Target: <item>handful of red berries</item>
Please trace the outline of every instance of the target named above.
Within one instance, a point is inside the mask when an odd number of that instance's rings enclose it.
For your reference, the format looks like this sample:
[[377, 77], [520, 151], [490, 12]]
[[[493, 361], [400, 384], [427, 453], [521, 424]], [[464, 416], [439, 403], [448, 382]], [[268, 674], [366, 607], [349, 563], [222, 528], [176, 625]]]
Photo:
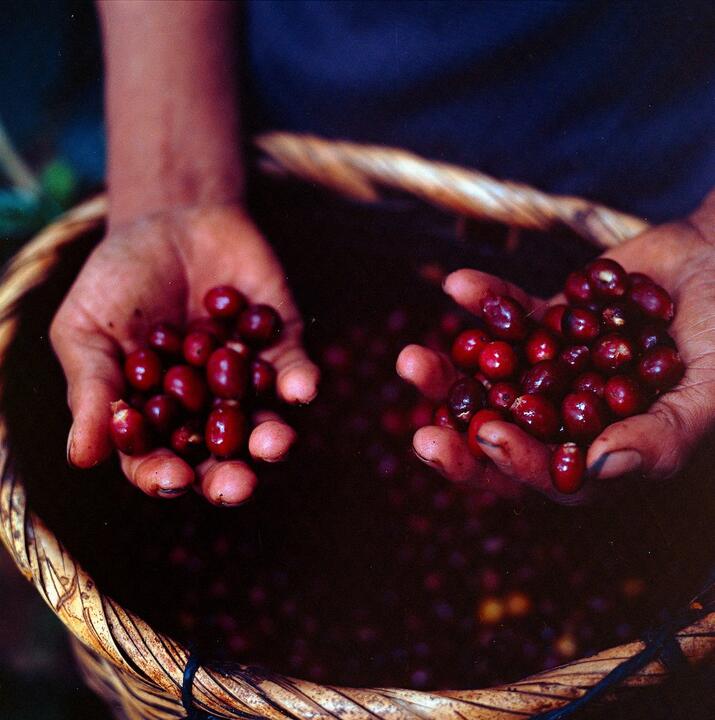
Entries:
[[248, 411], [260, 400], [267, 401], [273, 393], [276, 373], [274, 367], [255, 354], [275, 343], [282, 329], [281, 318], [272, 307], [265, 305], [249, 305], [244, 295], [231, 286], [218, 286], [209, 290], [204, 299], [204, 305], [210, 316], [191, 320], [184, 334], [170, 324], [159, 324], [151, 330], [145, 347], [129, 353], [124, 361], [124, 374], [133, 391], [129, 404], [121, 400], [113, 404], [109, 432], [116, 448], [127, 455], [142, 454], [160, 445], [168, 447], [192, 464], [198, 464], [210, 454], [223, 460], [243, 453], [249, 433]]
[[563, 493], [577, 492], [585, 478], [585, 448], [611, 422], [645, 411], [658, 395], [678, 384], [685, 370], [674, 343], [666, 329], [674, 316], [674, 304], [667, 291], [643, 273], [628, 273], [616, 261], [600, 258], [568, 276], [563, 290], [569, 303], [548, 307], [539, 326], [531, 320], [522, 306], [510, 296], [488, 296], [481, 304], [482, 327], [465, 330], [455, 338], [450, 355], [457, 366], [470, 374], [457, 380], [449, 390], [447, 402], [436, 410], [434, 423], [466, 432], [469, 448], [476, 457], [485, 457], [477, 438], [480, 426], [492, 420], [510, 420], [541, 441], [555, 445], [551, 465], [552, 484]]

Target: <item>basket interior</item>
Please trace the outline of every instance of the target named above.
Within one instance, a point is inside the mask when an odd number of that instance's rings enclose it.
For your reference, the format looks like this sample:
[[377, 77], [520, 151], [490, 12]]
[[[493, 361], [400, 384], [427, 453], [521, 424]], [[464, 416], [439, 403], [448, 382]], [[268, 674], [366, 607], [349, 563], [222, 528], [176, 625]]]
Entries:
[[455, 232], [455, 220], [394, 197], [378, 209], [352, 205], [309, 189], [266, 182], [257, 187], [253, 201], [258, 220], [281, 253], [305, 314], [309, 348], [329, 363], [320, 399], [311, 407], [287, 412], [301, 434], [301, 443], [287, 465], [260, 468], [263, 481], [255, 501], [242, 508], [228, 511], [209, 507], [193, 494], [172, 502], [149, 500], [122, 479], [114, 461], [86, 473], [73, 471], [65, 464], [65, 440], [69, 423], [64, 382], [47, 340], [47, 324], [99, 232], [68, 247], [51, 278], [22, 301], [19, 331], [4, 361], [5, 406], [12, 457], [27, 485], [31, 505], [108, 594], [178, 640], [193, 644], [205, 658], [262, 664], [275, 671], [333, 684], [449, 688], [484, 686], [511, 680], [633, 638], [694, 592], [712, 562], [715, 500], [710, 457], [702, 452], [676, 487], [613, 482], [610, 501], [590, 508], [560, 508], [532, 494], [516, 502], [499, 500], [481, 488], [454, 488], [414, 460], [410, 451], [411, 424], [426, 408], [391, 372], [399, 347], [412, 340], [446, 344], [451, 331], [439, 331], [440, 324], [468, 322], [448, 305], [433, 278], [441, 271], [469, 265], [504, 275], [543, 295], [557, 289], [566, 271], [595, 252], [568, 234], [524, 235], [517, 253], [505, 251], [506, 230], [480, 223]]

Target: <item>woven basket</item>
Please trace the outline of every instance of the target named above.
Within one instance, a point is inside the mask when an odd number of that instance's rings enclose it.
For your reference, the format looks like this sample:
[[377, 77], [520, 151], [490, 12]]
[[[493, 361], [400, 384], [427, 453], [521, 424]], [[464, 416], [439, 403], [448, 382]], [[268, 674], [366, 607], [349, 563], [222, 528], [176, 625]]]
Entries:
[[[128, 719], [186, 717], [181, 701], [183, 677], [189, 654], [182, 645], [156, 631], [101, 592], [54, 535], [28, 507], [23, 482], [9, 463], [4, 421], [0, 423], [0, 536], [16, 563], [68, 629], [85, 679], [113, 708], [117, 717]], [[563, 224], [601, 248], [617, 245], [647, 228], [645, 222], [577, 198], [548, 196], [524, 185], [497, 181], [484, 175], [445, 164], [428, 162], [403, 151], [281, 134], [260, 136], [256, 142], [263, 154], [261, 165], [268, 172], [294, 176], [331, 188], [353, 199], [375, 201], [383, 187], [407, 192], [458, 215], [496, 221], [515, 227], [545, 230]], [[355, 689], [324, 686], [237, 666], [228, 671], [207, 666], [198, 668], [192, 687], [193, 707], [221, 718], [351, 719], [376, 718], [495, 719], [525, 717], [561, 706], [582, 695], [609, 672], [644, 648], [641, 642], [633, 642], [508, 685], [483, 690], [427, 692], [395, 689]], [[60, 248], [100, 228], [106, 216], [106, 199], [101, 196], [77, 207], [26, 245], [9, 265], [0, 292], [0, 357], [5, 357], [17, 327], [17, 308], [27, 292], [43, 282], [57, 261]], [[713, 612], [677, 634], [677, 641], [692, 666], [703, 664], [715, 656], [715, 616]], [[665, 665], [654, 659], [611, 692], [607, 699], [617, 702], [623, 689], [661, 684], [669, 677]]]

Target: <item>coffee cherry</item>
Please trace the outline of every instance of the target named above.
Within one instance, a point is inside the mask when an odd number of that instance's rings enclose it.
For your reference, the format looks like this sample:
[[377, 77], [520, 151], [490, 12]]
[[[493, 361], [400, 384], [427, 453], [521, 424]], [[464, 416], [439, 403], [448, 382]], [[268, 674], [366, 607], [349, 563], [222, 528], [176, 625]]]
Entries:
[[234, 288], [230, 286], [218, 286], [209, 290], [204, 297], [204, 305], [210, 316], [224, 319], [236, 317], [246, 304], [246, 299], [244, 295]]
[[479, 382], [471, 378], [461, 378], [454, 382], [448, 393], [447, 400], [447, 405], [453, 417], [461, 424], [466, 425], [477, 411], [483, 408], [485, 403], [485, 390]]
[[594, 371], [586, 371], [577, 377], [572, 384], [571, 388], [573, 392], [589, 391], [595, 393], [599, 398], [603, 398], [606, 383], [606, 379], [601, 375]]
[[549, 443], [557, 434], [559, 429], [559, 418], [557, 410], [551, 401], [542, 395], [535, 395], [525, 394], [518, 397], [512, 406], [511, 411], [512, 416], [517, 425], [536, 438]]
[[559, 351], [559, 343], [552, 333], [543, 328], [538, 328], [530, 334], [525, 343], [525, 355], [528, 362], [533, 365], [542, 361], [555, 359]]
[[484, 452], [478, 439], [478, 433], [481, 426], [488, 422], [495, 421], [504, 421], [504, 416], [500, 411], [492, 409], [484, 409], [477, 412], [470, 421], [467, 431], [467, 443], [470, 450], [473, 455], [478, 458], [486, 457], [486, 453]]
[[172, 396], [161, 394], [149, 398], [144, 405], [143, 410], [144, 415], [148, 422], [159, 435], [168, 435], [171, 430], [177, 423], [179, 419], [181, 410], [178, 401]]
[[195, 332], [205, 332], [214, 336], [219, 344], [226, 341], [229, 335], [229, 328], [226, 323], [217, 318], [207, 317], [198, 317], [188, 323], [187, 330], [187, 334]]
[[487, 334], [480, 330], [476, 329], [467, 329], [460, 333], [453, 342], [451, 350], [451, 355], [452, 359], [457, 366], [465, 370], [476, 370], [479, 364], [479, 355], [481, 351], [491, 340]]
[[632, 286], [628, 294], [628, 298], [629, 302], [640, 310], [645, 315], [650, 318], [667, 323], [671, 322], [674, 316], [674, 305], [670, 296], [666, 290], [656, 283], [641, 282]]
[[187, 363], [194, 366], [200, 367], [205, 365], [216, 346], [216, 339], [213, 335], [203, 331], [195, 331], [186, 336], [183, 343], [183, 355]]
[[633, 364], [636, 354], [632, 341], [625, 336], [618, 333], [610, 333], [599, 338], [593, 345], [591, 355], [592, 362], [595, 369], [608, 375], [621, 374], [627, 371]]
[[111, 404], [112, 416], [109, 424], [110, 437], [115, 447], [121, 452], [127, 455], [140, 455], [149, 452], [152, 448], [152, 439], [148, 424], [141, 412], [129, 406], [123, 401], [118, 401]]
[[254, 395], [259, 396], [265, 396], [269, 394], [274, 390], [276, 378], [276, 372], [274, 366], [259, 357], [251, 361], [250, 370], [251, 385]]
[[282, 320], [276, 311], [268, 305], [258, 304], [249, 307], [242, 311], [237, 322], [237, 330], [241, 338], [254, 347], [266, 347], [274, 342], [280, 334], [282, 327]]
[[204, 439], [197, 421], [191, 420], [175, 429], [172, 433], [170, 441], [170, 447], [180, 456], [193, 465], [197, 464], [203, 460], [208, 456], [208, 452], [204, 442]]
[[587, 275], [584, 271], [578, 270], [570, 273], [567, 277], [564, 286], [564, 293], [571, 304], [582, 306], [585, 305], [595, 299], [594, 293]]
[[516, 399], [521, 393], [519, 386], [517, 384], [509, 382], [497, 382], [488, 390], [487, 397], [487, 403], [491, 408], [508, 411], [511, 407]]
[[204, 437], [207, 449], [215, 456], [221, 458], [228, 458], [237, 454], [243, 446], [246, 440], [246, 420], [244, 415], [238, 407], [223, 405], [212, 410], [207, 419]]
[[574, 443], [570, 442], [559, 446], [553, 451], [550, 464], [550, 475], [555, 489], [564, 494], [571, 494], [577, 492], [584, 484], [586, 465], [584, 452]]
[[234, 398], [239, 399], [244, 396], [248, 382], [248, 365], [246, 359], [234, 351], [224, 347], [216, 350], [211, 354], [206, 367], [206, 375], [209, 387], [212, 393], [221, 398]]
[[129, 353], [126, 357], [124, 365], [124, 372], [125, 376], [131, 385], [138, 390], [145, 392], [149, 391], [161, 385], [162, 370], [160, 358], [154, 351], [147, 349], [140, 349]]
[[199, 412], [208, 403], [208, 390], [202, 376], [195, 368], [185, 365], [175, 365], [168, 370], [164, 378], [164, 392], [176, 398], [182, 406], [191, 412]]
[[160, 323], [153, 327], [150, 333], [147, 341], [150, 348], [166, 356], [177, 357], [182, 354], [182, 337], [178, 330], [173, 326], [167, 323]]
[[634, 324], [632, 313], [629, 313], [625, 305], [618, 303], [612, 303], [603, 307], [600, 314], [602, 327], [605, 332], [619, 332], [623, 333], [631, 330]]
[[512, 347], [507, 343], [503, 341], [493, 341], [486, 346], [481, 352], [479, 358], [479, 366], [481, 371], [488, 379], [493, 381], [506, 379], [513, 376], [516, 372], [518, 367], [518, 358]]
[[586, 345], [572, 345], [563, 349], [559, 356], [559, 361], [568, 367], [573, 375], [584, 371], [589, 365], [591, 353], [589, 349]]
[[606, 258], [599, 258], [586, 266], [586, 275], [596, 298], [607, 300], [620, 298], [625, 296], [629, 286], [628, 276], [624, 268], [614, 260]]
[[605, 386], [604, 398], [611, 412], [618, 417], [628, 417], [642, 412], [647, 404], [646, 394], [638, 382], [630, 376], [618, 375], [609, 379]]
[[446, 404], [440, 404], [435, 410], [433, 418], [433, 424], [439, 427], [444, 427], [456, 430], [458, 429], [458, 425], [452, 416]]
[[556, 304], [551, 306], [545, 311], [542, 322], [543, 325], [554, 333], [557, 337], [562, 335], [562, 321], [563, 315], [568, 306], [565, 304]]
[[528, 329], [525, 310], [515, 299], [508, 296], [500, 296], [488, 295], [482, 302], [482, 316], [488, 331], [496, 338], [515, 341], [522, 340], [526, 337]]
[[645, 282], [648, 283], [654, 283], [653, 279], [649, 276], [643, 273], [637, 272], [633, 272], [628, 275], [631, 286], [635, 286], [637, 284]]
[[640, 328], [635, 338], [636, 347], [642, 352], [650, 349], [658, 345], [675, 347], [675, 342], [673, 339], [661, 325], [655, 323], [651, 323]]
[[607, 408], [601, 399], [594, 393], [587, 391], [581, 391], [568, 394], [564, 399], [562, 405], [562, 417], [567, 434], [576, 441], [589, 442], [599, 435], [607, 423]]
[[531, 367], [525, 374], [521, 383], [523, 392], [527, 394], [542, 394], [555, 398], [559, 398], [567, 391], [570, 374], [570, 368], [554, 360], [546, 360]]
[[645, 352], [637, 367], [638, 378], [650, 389], [660, 391], [666, 390], [678, 384], [684, 375], [685, 369], [681, 359], [677, 351], [671, 347], [657, 346]]
[[600, 331], [600, 321], [598, 316], [591, 311], [584, 308], [574, 307], [576, 308], [568, 308], [564, 313], [562, 320], [562, 332], [567, 339], [578, 344], [588, 344], [594, 340], [598, 335]]

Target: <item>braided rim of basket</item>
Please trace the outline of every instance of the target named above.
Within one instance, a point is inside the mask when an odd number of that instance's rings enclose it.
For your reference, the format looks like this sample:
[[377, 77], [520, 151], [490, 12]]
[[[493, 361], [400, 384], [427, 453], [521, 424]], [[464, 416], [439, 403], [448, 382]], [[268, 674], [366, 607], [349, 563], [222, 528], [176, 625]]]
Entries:
[[[559, 707], [580, 696], [620, 664], [643, 649], [644, 642], [632, 642], [507, 685], [484, 690], [425, 692], [397, 689], [353, 689], [319, 685], [237, 665], [227, 670], [204, 666], [198, 669], [193, 685], [194, 707], [224, 718], [342, 718], [354, 720], [369, 718], [463, 718], [492, 720], [517, 716], [525, 717]], [[150, 717], [181, 717], [181, 689], [189, 651], [104, 595], [48, 528], [28, 507], [23, 483], [10, 462], [4, 426], [0, 418], [0, 537], [23, 573], [83, 648], [84, 660], [90, 655], [106, 672], [114, 672], [113, 688], [129, 688], [136, 706], [151, 708]], [[437, 204], [476, 217], [485, 217], [528, 227], [544, 228], [559, 221], [600, 245], [614, 245], [647, 227], [647, 223], [574, 198], [553, 198], [521, 185], [502, 183], [481, 174], [423, 160], [402, 151], [273, 133], [256, 140], [267, 157], [264, 163], [270, 170], [302, 177], [364, 200], [377, 199], [376, 185], [398, 187]], [[26, 293], [44, 281], [57, 261], [61, 248], [102, 225], [108, 205], [103, 195], [82, 204], [45, 229], [13, 258], [0, 288], [0, 359], [17, 330], [16, 308]], [[677, 633], [675, 639], [692, 666], [706, 661], [715, 654], [715, 612]], [[622, 683], [621, 688], [663, 683], [669, 672], [661, 661], [655, 659]]]

